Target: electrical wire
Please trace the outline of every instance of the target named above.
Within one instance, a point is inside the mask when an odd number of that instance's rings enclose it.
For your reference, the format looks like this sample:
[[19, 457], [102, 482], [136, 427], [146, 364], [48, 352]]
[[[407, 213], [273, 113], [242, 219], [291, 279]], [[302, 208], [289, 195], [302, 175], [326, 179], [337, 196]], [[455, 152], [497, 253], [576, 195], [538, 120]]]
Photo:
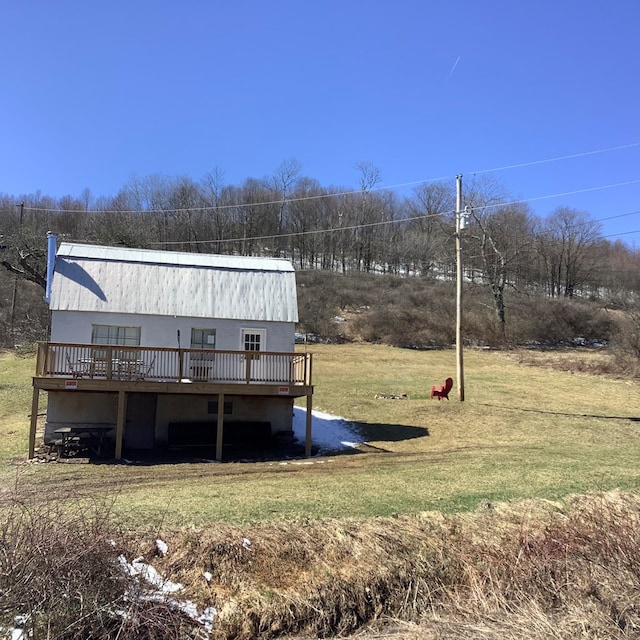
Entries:
[[[161, 246], [223, 243], [264, 240], [349, 231], [440, 217], [454, 213], [449, 211], [391, 220], [291, 233], [213, 240], [170, 241], [150, 243], [154, 246]], [[289, 198], [253, 203], [242, 203], [192, 208], [129, 210], [91, 210], [82, 212], [99, 214], [118, 213], [136, 214], [153, 213], [170, 213], [235, 210], [246, 208], [308, 201], [357, 195], [362, 195], [362, 189], [333, 193], [326, 193], [294, 198]], [[586, 193], [636, 184], [640, 184], [640, 178], [622, 182], [522, 199], [477, 206], [473, 209], [478, 212], [493, 209]], [[561, 161], [639, 147], [640, 141], [628, 144], [550, 158], [473, 171], [473, 175], [502, 171]], [[442, 177], [369, 188], [367, 192], [393, 189], [449, 179], [451, 175]], [[48, 208], [24, 207], [25, 210], [37, 212], [68, 213], [78, 211]], [[640, 213], [637, 211], [586, 222], [599, 222]], [[632, 234], [637, 232], [628, 231], [600, 237], [606, 238]]]
[[148, 243], [152, 246], [162, 246], [192, 244], [207, 244], [228, 243], [246, 241], [266, 240], [280, 238], [300, 237], [302, 236], [349, 231], [394, 224], [401, 224], [412, 221], [438, 217], [442, 217], [448, 213], [455, 214], [455, 210], [442, 213], [427, 214], [419, 216], [368, 223], [354, 225], [335, 227], [305, 231], [247, 237], [246, 236], [226, 239], [219, 239], [183, 241], [174, 241], [158, 242]]
[[562, 156], [548, 159], [509, 165], [495, 168], [469, 172], [474, 175], [477, 174], [507, 170], [532, 166], [559, 161], [594, 155], [604, 153], [632, 148], [640, 146], [640, 141], [628, 144], [596, 150]]
[[483, 210], [493, 208], [497, 208], [517, 204], [524, 204], [543, 200], [563, 197], [614, 188], [636, 184], [640, 184], [640, 179], [636, 179], [627, 181], [594, 187], [587, 188], [541, 196], [509, 201], [501, 203], [494, 203], [487, 205], [482, 205], [472, 208], [475, 210]]
[[[447, 211], [376, 222], [306, 231], [246, 237], [239, 237], [224, 239], [194, 240], [169, 241], [148, 243], [152, 246], [158, 246], [193, 245], [219, 243], [223, 244], [246, 241], [268, 240], [278, 238], [288, 238], [339, 232], [397, 224], [403, 224], [408, 222], [433, 218], [441, 218], [447, 215], [455, 214], [454, 210]], [[558, 197], [624, 185], [630, 182], [563, 193], [523, 200], [517, 200], [477, 207], [473, 210], [483, 210], [491, 208], [507, 208], [512, 205], [525, 203], [535, 200]], [[568, 226], [569, 229], [575, 229], [589, 224], [601, 222], [617, 218], [640, 214], [640, 210], [634, 211], [598, 219], [594, 219]], [[605, 238], [629, 234], [635, 232], [624, 232], [620, 234], [612, 234], [600, 237]], [[639, 179], [630, 183], [640, 183]]]
[[[279, 198], [275, 200], [253, 203], [243, 203], [187, 208], [161, 209], [101, 210], [85, 210], [84, 213], [126, 213], [133, 214], [154, 212], [173, 213], [211, 211], [221, 211], [229, 209], [240, 209], [250, 207], [280, 205], [288, 203], [308, 201], [327, 198], [333, 198], [356, 195], [361, 195], [364, 190], [351, 190], [342, 192], [322, 194], [292, 198]], [[490, 169], [482, 169], [469, 172], [473, 175], [502, 171], [590, 156], [638, 147], [640, 147], [640, 142], [635, 142], [622, 145], [544, 159], [502, 166]], [[389, 190], [452, 179], [454, 176], [447, 175], [439, 177], [369, 188], [366, 192]], [[77, 210], [31, 207], [24, 207], [25, 210], [31, 211], [63, 213], [77, 213]], [[569, 195], [586, 192], [591, 189], [587, 189], [559, 195]], [[640, 182], [636, 180], [611, 186], [618, 186]], [[592, 188], [594, 190], [608, 188], [608, 186]], [[540, 198], [558, 196], [545, 196]], [[531, 201], [536, 199], [526, 200]]]

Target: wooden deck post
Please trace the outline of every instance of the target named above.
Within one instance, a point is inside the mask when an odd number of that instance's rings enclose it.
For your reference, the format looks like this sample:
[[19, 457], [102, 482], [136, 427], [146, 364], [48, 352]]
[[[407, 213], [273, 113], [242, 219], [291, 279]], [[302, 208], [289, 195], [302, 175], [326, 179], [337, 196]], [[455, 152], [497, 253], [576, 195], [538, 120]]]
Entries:
[[311, 453], [312, 435], [312, 394], [307, 395], [306, 412], [306, 426], [305, 449], [305, 457], [310, 457]]
[[118, 393], [118, 400], [117, 419], [116, 432], [115, 455], [115, 460], [120, 460], [122, 457], [122, 451], [124, 426], [126, 415], [126, 394], [124, 390], [120, 390]]
[[35, 455], [35, 444], [37, 423], [39, 400], [39, 388], [34, 385], [32, 399], [31, 414], [29, 438], [28, 449], [28, 459], [33, 459]]
[[248, 384], [251, 380], [252, 368], [253, 352], [246, 352], [245, 357], [245, 382]]
[[224, 424], [224, 394], [220, 393], [218, 396], [217, 427], [216, 440], [216, 461], [222, 461], [223, 436]]
[[312, 361], [311, 354], [306, 354], [306, 364], [305, 368], [306, 370], [306, 374], [304, 380], [304, 385], [311, 385], [312, 375]]

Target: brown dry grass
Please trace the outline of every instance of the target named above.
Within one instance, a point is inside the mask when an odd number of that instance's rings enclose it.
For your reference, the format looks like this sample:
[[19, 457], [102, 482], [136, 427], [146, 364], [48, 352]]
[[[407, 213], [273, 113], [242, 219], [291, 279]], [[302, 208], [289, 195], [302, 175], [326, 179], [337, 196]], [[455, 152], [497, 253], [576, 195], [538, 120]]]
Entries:
[[574, 373], [582, 373], [594, 376], [604, 376], [612, 378], [625, 378], [634, 373], [637, 365], [630, 370], [626, 365], [626, 361], [623, 363], [619, 354], [604, 350], [563, 348], [552, 350], [528, 350], [520, 349], [512, 352], [511, 357], [520, 364], [552, 370]]
[[[190, 586], [195, 598], [214, 604], [218, 610], [217, 637], [246, 639], [294, 634], [323, 637], [353, 633], [366, 627], [365, 638], [531, 638], [629, 638], [640, 632], [640, 498], [634, 494], [614, 493], [569, 498], [566, 502], [526, 501], [513, 505], [488, 503], [472, 514], [450, 516], [434, 513], [362, 521], [338, 520], [293, 522], [247, 527], [220, 527], [206, 532], [182, 531], [167, 534], [171, 548], [177, 549], [160, 562], [163, 569]], [[203, 579], [204, 570], [214, 575], [210, 584]], [[241, 545], [244, 537], [251, 539], [249, 550]]]
[[[17, 614], [26, 615], [26, 635], [63, 640], [126, 638], [206, 638], [205, 630], [166, 600], [137, 597], [145, 592], [118, 569], [117, 555], [142, 556], [167, 578], [185, 585], [176, 599], [193, 602], [198, 611], [214, 605], [218, 613], [210, 640], [341, 637], [352, 634], [365, 640], [461, 639], [465, 638], [530, 640], [586, 638], [629, 639], [640, 634], [640, 495], [610, 492], [570, 497], [560, 502], [530, 500], [512, 504], [486, 503], [472, 513], [452, 515], [430, 512], [392, 518], [308, 520], [236, 526], [219, 524], [209, 529], [192, 528], [131, 531], [120, 526], [109, 506], [78, 501], [73, 511], [17, 500], [5, 505], [0, 522], [0, 625], [6, 629]], [[168, 543], [168, 555], [159, 557], [153, 544], [158, 535]]]

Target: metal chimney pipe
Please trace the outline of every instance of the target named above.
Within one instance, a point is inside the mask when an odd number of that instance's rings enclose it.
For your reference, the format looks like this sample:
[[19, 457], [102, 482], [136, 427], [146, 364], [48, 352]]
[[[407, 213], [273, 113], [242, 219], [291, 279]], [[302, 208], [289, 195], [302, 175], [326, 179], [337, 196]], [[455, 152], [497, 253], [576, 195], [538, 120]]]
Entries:
[[50, 303], [52, 282], [57, 246], [57, 236], [51, 232], [47, 232], [47, 260], [46, 283], [46, 287], [44, 300], [49, 304]]

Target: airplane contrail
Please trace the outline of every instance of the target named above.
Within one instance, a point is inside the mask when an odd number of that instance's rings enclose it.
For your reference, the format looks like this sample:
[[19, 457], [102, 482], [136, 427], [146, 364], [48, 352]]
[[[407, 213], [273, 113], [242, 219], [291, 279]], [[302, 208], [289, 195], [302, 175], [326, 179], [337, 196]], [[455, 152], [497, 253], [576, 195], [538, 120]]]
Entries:
[[450, 78], [454, 72], [457, 66], [461, 59], [461, 56], [458, 56], [451, 69], [449, 73], [447, 78]]

